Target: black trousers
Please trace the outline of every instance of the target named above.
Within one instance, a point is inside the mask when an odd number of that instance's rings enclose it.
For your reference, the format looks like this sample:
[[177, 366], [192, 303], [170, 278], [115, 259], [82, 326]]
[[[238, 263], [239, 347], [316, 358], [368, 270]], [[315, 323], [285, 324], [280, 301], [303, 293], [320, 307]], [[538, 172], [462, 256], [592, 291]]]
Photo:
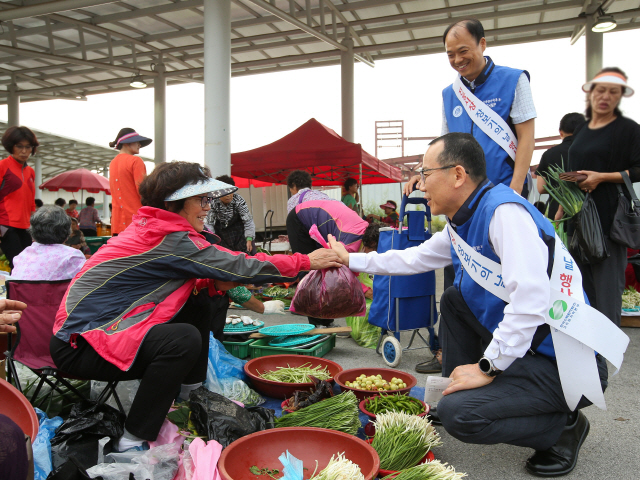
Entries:
[[26, 248], [32, 244], [32, 238], [26, 229], [21, 229], [12, 227], [8, 227], [8, 229], [2, 238], [0, 246], [8, 261], [12, 269], [14, 267], [13, 262], [14, 257], [18, 255]]
[[[567, 415], [571, 412], [565, 401], [555, 360], [539, 354], [528, 354], [518, 359], [488, 385], [475, 389], [459, 391], [443, 397], [437, 407], [438, 413], [444, 427], [451, 435], [466, 443], [487, 444], [502, 443], [532, 448], [545, 451], [556, 443], [567, 421]], [[439, 337], [443, 347], [443, 377], [449, 376], [457, 366], [477, 363], [492, 339], [492, 334], [475, 317], [458, 291], [451, 286], [443, 295], [440, 306], [442, 315], [439, 333]], [[597, 361], [603, 392], [607, 385], [607, 368], [605, 359], [598, 355]], [[583, 408], [591, 404], [584, 396], [577, 408]]]
[[[227, 296], [210, 297], [203, 291], [196, 295], [191, 295], [179, 313], [168, 323], [152, 327], [144, 338], [134, 362], [128, 371], [124, 371], [105, 360], [80, 336], [76, 348], [53, 336], [50, 343], [51, 355], [58, 368], [66, 373], [83, 378], [102, 381], [141, 379], [140, 385], [126, 420], [125, 427], [131, 434], [149, 441], [155, 440], [167, 413], [179, 391], [181, 384], [192, 384], [205, 381], [208, 361], [209, 333], [215, 328], [214, 334], [221, 339], [228, 302]], [[224, 309], [221, 326], [219, 309]]]
[[[321, 247], [319, 245], [309, 234], [309, 229], [305, 227], [298, 217], [294, 207], [288, 215], [286, 220], [287, 232], [293, 253], [309, 254]], [[333, 321], [332, 319], [323, 319], [312, 317], [308, 317], [308, 322], [316, 326], [329, 326]]]
[[627, 248], [610, 240], [609, 236], [604, 236], [610, 256], [600, 263], [593, 265], [586, 263], [582, 263], [578, 257], [574, 257], [583, 277], [583, 288], [589, 299], [591, 306], [603, 314], [619, 327], [621, 322], [622, 296], [625, 285], [625, 271], [627, 264]]

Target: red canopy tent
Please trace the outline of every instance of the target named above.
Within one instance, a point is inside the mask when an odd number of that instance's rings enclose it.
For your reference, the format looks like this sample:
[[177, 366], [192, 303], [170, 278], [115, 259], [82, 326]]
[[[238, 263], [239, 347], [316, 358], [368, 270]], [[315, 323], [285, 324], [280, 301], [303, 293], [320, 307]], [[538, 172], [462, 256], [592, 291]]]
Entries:
[[314, 186], [341, 185], [349, 176], [359, 180], [361, 174], [363, 184], [395, 183], [403, 180], [400, 168], [386, 164], [363, 150], [362, 145], [348, 142], [334, 131], [312, 118], [294, 131], [272, 143], [252, 150], [231, 154], [232, 176], [284, 184], [289, 173], [296, 169], [307, 170], [312, 174]]

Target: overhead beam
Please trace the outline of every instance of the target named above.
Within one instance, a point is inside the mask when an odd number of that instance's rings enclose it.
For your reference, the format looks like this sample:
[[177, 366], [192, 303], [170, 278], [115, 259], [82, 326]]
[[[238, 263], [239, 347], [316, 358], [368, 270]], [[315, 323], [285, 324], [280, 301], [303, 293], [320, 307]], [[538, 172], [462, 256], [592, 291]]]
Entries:
[[[105, 4], [116, 3], [116, 0], [56, 0], [34, 5], [12, 8], [0, 12], [0, 21], [9, 21], [24, 18], [32, 17], [70, 10], [92, 7]], [[6, 4], [3, 4], [3, 8], [10, 7]]]

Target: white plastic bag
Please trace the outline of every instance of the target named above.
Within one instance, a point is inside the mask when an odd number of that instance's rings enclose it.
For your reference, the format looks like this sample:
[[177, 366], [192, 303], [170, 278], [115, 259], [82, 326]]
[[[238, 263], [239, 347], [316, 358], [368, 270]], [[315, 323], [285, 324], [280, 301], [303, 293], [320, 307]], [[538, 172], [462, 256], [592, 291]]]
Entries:
[[178, 471], [179, 451], [174, 443], [156, 447], [146, 451], [140, 451], [117, 453], [111, 453], [106, 456], [105, 461], [114, 463], [102, 463], [88, 469], [87, 474], [92, 478], [100, 476], [105, 480], [129, 480], [129, 476], [132, 472], [136, 478], [148, 480], [172, 480]]
[[[127, 416], [140, 384], [140, 380], [131, 380], [129, 381], [120, 381], [116, 387], [116, 392], [122, 404], [125, 413]], [[107, 385], [109, 383], [107, 382], [91, 380], [91, 384], [90, 399], [96, 402], [99, 396]], [[117, 403], [112, 395], [108, 400], [106, 404], [118, 409]]]

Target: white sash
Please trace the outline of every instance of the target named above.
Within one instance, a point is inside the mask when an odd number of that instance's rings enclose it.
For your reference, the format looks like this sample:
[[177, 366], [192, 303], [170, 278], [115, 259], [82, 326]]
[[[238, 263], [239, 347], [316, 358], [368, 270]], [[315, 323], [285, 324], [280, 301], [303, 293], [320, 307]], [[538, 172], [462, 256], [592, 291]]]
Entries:
[[516, 137], [506, 122], [490, 107], [476, 97], [462, 82], [459, 75], [452, 85], [456, 96], [471, 119], [486, 135], [494, 141], [515, 161], [515, 156], [518, 142]]
[[[606, 358], [615, 366], [617, 373], [622, 363], [624, 354], [629, 343], [629, 337], [604, 315], [583, 302], [582, 278], [578, 267], [562, 242], [556, 234], [553, 269], [550, 281], [551, 293], [548, 301], [549, 307], [545, 315], [545, 322], [550, 325], [559, 373], [566, 402], [570, 409], [574, 410], [583, 395], [601, 409], [606, 410], [604, 399], [595, 358], [595, 350]], [[502, 280], [502, 270], [501, 265], [484, 256], [468, 245], [450, 226], [449, 231], [454, 249], [467, 273], [479, 285], [503, 301], [510, 303], [510, 298]]]

